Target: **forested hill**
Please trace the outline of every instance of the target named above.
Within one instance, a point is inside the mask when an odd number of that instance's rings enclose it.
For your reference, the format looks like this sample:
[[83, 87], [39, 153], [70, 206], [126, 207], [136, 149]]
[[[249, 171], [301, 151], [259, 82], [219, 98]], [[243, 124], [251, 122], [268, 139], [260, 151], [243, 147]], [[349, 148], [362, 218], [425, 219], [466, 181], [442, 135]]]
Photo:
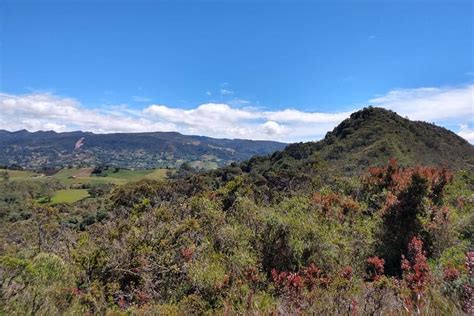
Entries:
[[398, 115], [394, 112], [380, 108], [371, 107], [354, 113], [331, 132], [326, 135], [325, 139], [317, 144], [316, 148], [321, 154], [323, 158], [330, 160], [339, 168], [346, 170], [365, 168], [371, 165], [384, 165], [389, 157], [394, 158], [402, 165], [436, 165], [447, 163], [452, 169], [467, 168], [473, 169], [474, 165], [474, 146], [470, 144], [464, 139], [451, 131], [433, 124], [420, 121], [411, 121]]
[[76, 132], [58, 133], [51, 131], [29, 132], [25, 130], [14, 132], [0, 130], [0, 165], [10, 165], [14, 164], [29, 168], [59, 168], [67, 166], [92, 166], [101, 164], [112, 165], [127, 168], [139, 168], [172, 167], [179, 165], [183, 162], [189, 162], [198, 168], [210, 168], [227, 164], [233, 161], [241, 161], [255, 155], [267, 154], [284, 148], [287, 144], [270, 141], [255, 141], [239, 139], [217, 139], [199, 136], [188, 136], [175, 132], [132, 133], [98, 134], [83, 132]]
[[453, 169], [465, 169], [474, 170], [474, 147], [465, 140], [449, 130], [429, 123], [418, 121], [411, 121], [398, 115], [394, 112], [380, 108], [368, 107], [353, 114], [325, 136], [323, 140], [316, 142], [298, 143], [290, 145], [282, 151], [267, 157], [256, 157], [243, 164], [246, 170], [253, 169], [262, 172], [276, 172], [283, 169], [291, 169], [302, 174], [311, 174], [313, 164], [317, 161], [322, 162], [330, 171], [353, 175], [365, 170], [370, 166], [383, 165], [391, 158], [395, 158], [401, 166], [432, 165], [446, 164]]

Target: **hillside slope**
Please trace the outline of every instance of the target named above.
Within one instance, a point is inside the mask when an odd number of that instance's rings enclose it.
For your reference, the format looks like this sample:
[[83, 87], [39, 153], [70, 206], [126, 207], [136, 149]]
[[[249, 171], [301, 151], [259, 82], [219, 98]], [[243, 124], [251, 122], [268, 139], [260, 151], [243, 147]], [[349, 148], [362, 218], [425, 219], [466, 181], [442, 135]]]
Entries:
[[439, 165], [445, 163], [454, 169], [474, 167], [474, 147], [458, 135], [444, 128], [429, 123], [418, 121], [411, 121], [398, 115], [394, 112], [379, 108], [368, 108], [354, 113], [331, 132], [316, 147], [324, 158], [333, 161], [336, 166], [347, 171], [360, 167], [364, 168], [370, 165], [382, 165], [386, 163], [388, 158], [396, 158], [401, 165]]
[[380, 108], [369, 107], [354, 113], [326, 135], [324, 139], [318, 142], [298, 143], [290, 145], [282, 151], [265, 158], [257, 157], [243, 164], [247, 170], [254, 169], [261, 170], [276, 170], [290, 166], [297, 169], [301, 172], [309, 172], [311, 168], [305, 169], [304, 165], [312, 166], [315, 161], [322, 161], [329, 170], [346, 174], [356, 174], [370, 166], [386, 164], [390, 158], [395, 158], [401, 166], [430, 165], [437, 165], [446, 164], [453, 169], [474, 169], [474, 146], [454, 133], [444, 128], [425, 122], [408, 120], [391, 111]]
[[0, 165], [10, 165], [15, 164], [29, 168], [58, 168], [70, 165], [77, 166], [105, 164], [129, 168], [147, 168], [175, 166], [183, 162], [192, 162], [198, 167], [209, 167], [228, 164], [232, 161], [241, 161], [255, 155], [267, 154], [284, 148], [286, 144], [269, 141], [256, 141], [236, 139], [217, 139], [199, 136], [188, 136], [173, 132], [133, 133], [101, 134], [82, 132], [57, 133], [52, 131], [32, 133], [24, 130], [14, 132], [0, 131]]

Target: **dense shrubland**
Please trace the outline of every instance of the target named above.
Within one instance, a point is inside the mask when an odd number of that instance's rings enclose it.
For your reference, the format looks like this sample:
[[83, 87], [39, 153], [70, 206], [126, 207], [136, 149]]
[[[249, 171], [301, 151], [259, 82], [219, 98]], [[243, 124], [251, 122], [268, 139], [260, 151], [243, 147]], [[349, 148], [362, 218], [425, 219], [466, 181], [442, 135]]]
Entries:
[[[5, 180], [0, 183], [3, 205], [0, 235], [0, 305], [4, 314], [102, 314], [106, 313], [159, 314], [337, 314], [468, 314], [473, 312], [473, 278], [474, 256], [472, 245], [474, 195], [474, 178], [467, 172], [453, 173], [446, 168], [438, 167], [401, 168], [392, 160], [384, 167], [369, 168], [362, 176], [349, 178], [331, 175], [317, 155], [289, 150], [290, 162], [275, 158], [274, 163], [259, 158], [203, 174], [197, 174], [184, 170], [169, 181], [144, 180], [118, 187], [110, 193], [103, 192], [74, 205], [48, 206], [31, 200], [47, 193], [48, 188], [30, 187], [27, 181], [19, 183]], [[11, 215], [28, 211], [28, 216]], [[25, 192], [16, 197], [12, 192]]]

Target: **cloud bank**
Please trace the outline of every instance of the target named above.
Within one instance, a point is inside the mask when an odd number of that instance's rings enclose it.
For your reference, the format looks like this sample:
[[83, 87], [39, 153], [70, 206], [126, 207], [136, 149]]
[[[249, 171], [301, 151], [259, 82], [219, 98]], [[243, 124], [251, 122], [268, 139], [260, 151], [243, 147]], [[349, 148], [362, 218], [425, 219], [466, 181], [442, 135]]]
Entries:
[[[76, 100], [47, 93], [34, 93], [22, 95], [0, 94], [0, 129], [13, 130], [26, 129], [31, 131], [42, 130], [54, 130], [58, 132], [80, 130], [102, 133], [121, 132], [170, 131], [216, 137], [278, 140], [287, 142], [317, 140], [360, 107], [355, 107], [350, 111], [330, 113], [316, 112], [306, 112], [291, 108], [275, 111], [267, 111], [250, 107], [240, 107], [232, 103], [208, 103], [199, 105], [191, 109], [186, 109], [156, 104], [151, 104], [140, 109], [130, 108], [126, 105], [114, 106], [105, 106], [99, 109], [90, 109]], [[462, 87], [448, 88], [429, 87], [413, 89], [398, 89], [370, 99], [365, 105], [383, 106], [411, 119], [433, 122], [442, 125], [459, 126], [458, 134], [474, 144], [474, 84]]]

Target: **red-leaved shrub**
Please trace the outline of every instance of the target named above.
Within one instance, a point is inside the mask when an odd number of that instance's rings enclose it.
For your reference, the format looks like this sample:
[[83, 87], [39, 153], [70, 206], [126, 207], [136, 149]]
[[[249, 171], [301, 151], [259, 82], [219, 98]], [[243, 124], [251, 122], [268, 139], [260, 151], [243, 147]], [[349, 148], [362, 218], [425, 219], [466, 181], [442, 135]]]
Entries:
[[375, 257], [371, 257], [367, 259], [368, 267], [368, 272], [372, 281], [378, 281], [384, 273], [384, 270], [385, 260], [376, 256]]
[[406, 298], [407, 308], [416, 307], [419, 312], [421, 306], [422, 298], [431, 279], [430, 271], [425, 253], [423, 249], [423, 244], [422, 240], [414, 236], [408, 245], [407, 256], [402, 255], [401, 265], [403, 272], [403, 280], [405, 284], [410, 291], [410, 297]]

